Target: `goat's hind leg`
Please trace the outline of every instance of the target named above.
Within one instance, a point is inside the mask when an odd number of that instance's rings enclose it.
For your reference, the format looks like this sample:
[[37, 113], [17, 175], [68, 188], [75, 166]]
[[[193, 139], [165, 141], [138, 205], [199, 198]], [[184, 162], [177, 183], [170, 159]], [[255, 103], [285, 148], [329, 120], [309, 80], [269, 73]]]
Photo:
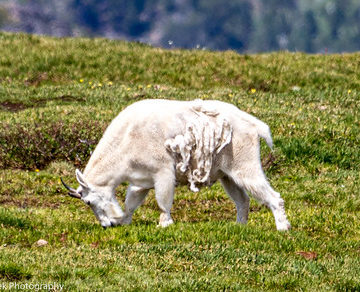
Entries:
[[267, 181], [265, 186], [260, 186], [264, 188], [261, 192], [260, 190], [261, 197], [261, 199], [263, 194], [266, 194], [266, 198], [264, 199], [263, 200], [265, 204], [269, 207], [273, 214], [275, 219], [275, 225], [276, 223], [277, 230], [282, 231], [290, 230], [291, 226], [287, 218], [285, 211], [284, 201], [281, 197], [280, 194], [272, 189], [268, 182]]
[[236, 184], [235, 184], [233, 180], [226, 176], [220, 180], [225, 190], [235, 203], [237, 211], [237, 222], [239, 223], [246, 224], [248, 220], [249, 208], [250, 199], [246, 192]]
[[274, 216], [276, 226], [278, 231], [283, 231], [290, 230], [291, 226], [287, 219], [286, 213], [285, 212], [284, 201], [278, 192], [274, 191], [268, 182], [265, 178], [251, 182], [248, 186], [248, 189], [253, 195], [257, 200], [269, 207], [272, 212]]
[[251, 178], [238, 176], [233, 177], [235, 183], [242, 187], [252, 194], [255, 199], [269, 207], [273, 214], [275, 219], [275, 223], [278, 230], [282, 231], [289, 230], [291, 226], [287, 219], [284, 206], [284, 201], [281, 197], [279, 193], [273, 190], [262, 171], [258, 173]]

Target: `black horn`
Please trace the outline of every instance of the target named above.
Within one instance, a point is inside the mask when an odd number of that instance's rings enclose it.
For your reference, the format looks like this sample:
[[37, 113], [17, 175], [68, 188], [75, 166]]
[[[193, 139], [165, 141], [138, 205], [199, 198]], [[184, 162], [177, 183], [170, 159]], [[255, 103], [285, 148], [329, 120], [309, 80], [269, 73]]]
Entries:
[[68, 195], [75, 198], [80, 199], [81, 199], [81, 197], [79, 193], [77, 193], [77, 191], [69, 186], [64, 182], [62, 178], [60, 178], [61, 181], [65, 188], [69, 191]]

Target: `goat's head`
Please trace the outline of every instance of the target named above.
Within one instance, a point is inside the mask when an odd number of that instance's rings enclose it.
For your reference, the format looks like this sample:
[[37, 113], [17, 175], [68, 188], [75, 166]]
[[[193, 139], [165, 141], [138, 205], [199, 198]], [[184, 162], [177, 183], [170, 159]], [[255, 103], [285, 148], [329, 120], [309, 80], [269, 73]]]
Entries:
[[90, 206], [101, 225], [105, 228], [118, 225], [122, 223], [124, 216], [124, 214], [117, 200], [113, 191], [105, 187], [103, 188], [96, 187], [87, 182], [84, 177], [80, 170], [76, 169], [76, 176], [77, 180], [80, 185], [76, 190], [70, 187], [61, 179], [61, 181], [65, 188], [69, 191], [68, 195], [74, 198], [80, 199], [88, 205]]

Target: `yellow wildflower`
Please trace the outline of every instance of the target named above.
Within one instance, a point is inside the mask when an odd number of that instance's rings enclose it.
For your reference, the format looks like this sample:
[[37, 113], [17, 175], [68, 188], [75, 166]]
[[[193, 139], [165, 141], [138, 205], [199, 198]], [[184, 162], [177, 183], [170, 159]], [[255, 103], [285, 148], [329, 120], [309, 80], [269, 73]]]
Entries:
[[254, 88], [253, 87], [250, 91], [252, 94], [256, 93], [256, 89]]
[[79, 82], [82, 83], [85, 81], [82, 79], [80, 79]]

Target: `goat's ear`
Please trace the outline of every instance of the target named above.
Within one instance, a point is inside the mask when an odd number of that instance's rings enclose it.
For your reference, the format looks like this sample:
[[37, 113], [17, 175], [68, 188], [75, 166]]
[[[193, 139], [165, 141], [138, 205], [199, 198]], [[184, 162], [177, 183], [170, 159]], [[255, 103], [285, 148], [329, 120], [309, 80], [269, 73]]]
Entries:
[[79, 169], [76, 169], [76, 176], [77, 180], [79, 183], [83, 188], [84, 189], [89, 189], [89, 186], [84, 177], [84, 176]]

